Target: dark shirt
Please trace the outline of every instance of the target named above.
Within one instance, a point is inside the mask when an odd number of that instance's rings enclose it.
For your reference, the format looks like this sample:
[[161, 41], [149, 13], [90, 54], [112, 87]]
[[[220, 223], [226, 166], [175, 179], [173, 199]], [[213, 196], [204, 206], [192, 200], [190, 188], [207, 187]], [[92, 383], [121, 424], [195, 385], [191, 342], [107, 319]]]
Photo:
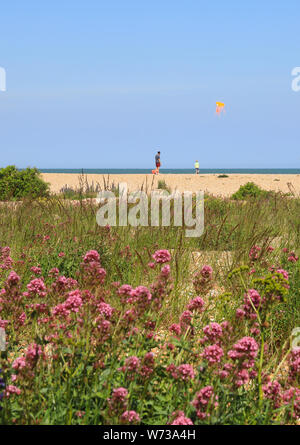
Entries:
[[160, 155], [158, 154], [156, 154], [155, 158], [155, 162], [160, 162]]

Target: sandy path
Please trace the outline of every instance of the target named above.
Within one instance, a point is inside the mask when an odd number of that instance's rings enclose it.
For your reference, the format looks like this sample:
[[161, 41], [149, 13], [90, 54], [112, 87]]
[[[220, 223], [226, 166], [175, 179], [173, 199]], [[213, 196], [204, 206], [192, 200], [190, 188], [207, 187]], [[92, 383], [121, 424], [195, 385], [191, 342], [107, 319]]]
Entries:
[[[218, 174], [207, 174], [203, 175], [187, 174], [161, 174], [157, 176], [150, 174], [113, 174], [109, 175], [95, 174], [88, 174], [83, 176], [90, 186], [99, 184], [102, 190], [105, 183], [113, 184], [117, 187], [120, 182], [127, 182], [129, 191], [133, 191], [141, 189], [151, 191], [149, 190], [157, 188], [158, 180], [164, 180], [171, 190], [177, 189], [181, 192], [186, 191], [190, 191], [194, 192], [200, 190], [206, 191], [214, 195], [225, 196], [231, 196], [242, 185], [250, 181], [254, 182], [262, 188], [266, 190], [271, 190], [285, 192], [289, 192], [291, 187], [297, 195], [300, 195], [300, 175], [284, 174], [229, 174], [227, 178], [218, 178]], [[50, 183], [51, 191], [57, 193], [65, 186], [73, 188], [78, 188], [80, 184], [80, 175], [75, 174], [55, 173], [43, 173], [42, 176], [45, 181]]]

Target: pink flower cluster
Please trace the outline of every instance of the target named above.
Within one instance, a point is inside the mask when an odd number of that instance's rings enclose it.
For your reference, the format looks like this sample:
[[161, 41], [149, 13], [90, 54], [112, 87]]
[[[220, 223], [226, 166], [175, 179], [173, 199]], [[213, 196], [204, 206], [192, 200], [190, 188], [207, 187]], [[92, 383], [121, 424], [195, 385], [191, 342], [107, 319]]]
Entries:
[[25, 352], [25, 355], [21, 356], [14, 360], [14, 361], [11, 367], [20, 373], [24, 373], [25, 371], [32, 370], [36, 365], [40, 357], [44, 358], [45, 356], [41, 346], [36, 344], [30, 344], [27, 348]]
[[208, 411], [213, 411], [214, 409], [218, 407], [218, 396], [214, 394], [214, 391], [212, 386], [206, 386], [196, 393], [194, 400], [190, 403], [195, 407], [197, 416], [198, 418], [203, 419], [210, 416], [210, 412]]
[[67, 278], [64, 276], [58, 276], [56, 280], [52, 283], [52, 287], [55, 292], [59, 292], [59, 293], [68, 291], [77, 287], [78, 287], [78, 283], [75, 279], [71, 278]]
[[112, 390], [112, 396], [109, 400], [108, 398], [108, 403], [110, 411], [117, 414], [118, 413], [124, 412], [125, 409], [126, 411], [128, 398], [128, 390], [122, 387], [120, 387]]
[[264, 397], [272, 401], [275, 408], [279, 408], [281, 404], [281, 397], [282, 399], [281, 392], [282, 389], [280, 383], [276, 380], [275, 380], [267, 383], [268, 384], [263, 385], [263, 391]]
[[140, 417], [135, 411], [131, 410], [129, 411], [125, 411], [121, 416], [121, 423], [128, 424], [137, 424], [141, 421]]
[[44, 298], [47, 294], [47, 289], [45, 284], [42, 278], [36, 278], [32, 280], [31, 280], [29, 284], [27, 286], [28, 292], [24, 292], [23, 295], [27, 297], [34, 297], [36, 296]]
[[151, 351], [145, 354], [144, 359], [140, 360], [138, 357], [134, 356], [129, 357], [125, 360], [125, 364], [118, 370], [124, 372], [129, 380], [133, 380], [137, 374], [143, 378], [147, 378], [153, 373], [155, 364], [154, 355]]
[[170, 424], [173, 425], [193, 425], [193, 423], [190, 418], [188, 418], [186, 417], [184, 412], [182, 411], [176, 411], [172, 413], [172, 417], [173, 419]]
[[236, 363], [236, 368], [234, 369], [235, 375], [235, 383], [238, 387], [243, 385], [249, 381], [251, 377], [252, 378], [256, 377], [257, 372], [253, 369], [249, 372], [249, 370], [255, 366], [255, 359], [258, 353], [258, 345], [255, 340], [251, 337], [244, 337], [234, 344], [233, 348], [228, 352], [228, 356]]
[[244, 305], [236, 311], [236, 317], [240, 319], [244, 318], [244, 317], [252, 319], [256, 319], [257, 317], [257, 313], [256, 315], [255, 309], [258, 311], [263, 303], [264, 303], [264, 299], [262, 299], [259, 293], [254, 289], [249, 289], [247, 293], [244, 297]]
[[81, 265], [83, 274], [83, 278], [86, 284], [93, 286], [97, 286], [104, 283], [106, 275], [105, 269], [101, 267], [100, 260], [100, 256], [98, 252], [94, 250], [90, 250], [85, 254], [83, 258], [83, 262]]
[[204, 265], [201, 270], [195, 273], [193, 280], [193, 284], [197, 293], [199, 293], [204, 292], [208, 290], [211, 284], [212, 279], [213, 271], [212, 267], [208, 265]]
[[224, 352], [222, 348], [217, 344], [213, 344], [215, 345], [210, 345], [206, 347], [201, 355], [203, 358], [207, 360], [210, 365], [213, 365], [217, 363], [220, 363], [221, 359], [224, 355]]
[[176, 367], [173, 363], [166, 368], [167, 372], [170, 372], [172, 376], [175, 380], [187, 381], [192, 380], [195, 378], [195, 372], [192, 365], [188, 364], [182, 364]]
[[255, 261], [259, 258], [259, 254], [261, 250], [261, 248], [259, 246], [255, 245], [250, 249], [249, 255], [249, 259], [250, 257], [251, 261]]
[[203, 312], [204, 308], [204, 300], [199, 296], [197, 296], [188, 303], [187, 309], [190, 311], [192, 311]]
[[59, 304], [53, 308], [52, 313], [53, 316], [59, 316], [66, 317], [72, 312], [74, 313], [78, 313], [83, 304], [80, 291], [79, 290], [75, 290], [68, 293], [68, 297], [64, 303]]
[[300, 347], [297, 347], [292, 350], [289, 357], [289, 383], [296, 382], [300, 383]]
[[11, 269], [13, 262], [12, 258], [10, 256], [10, 247], [6, 246], [4, 247], [0, 247], [0, 269], [7, 270]]
[[171, 256], [168, 250], [157, 250], [152, 256], [156, 263], [166, 263], [171, 261]]

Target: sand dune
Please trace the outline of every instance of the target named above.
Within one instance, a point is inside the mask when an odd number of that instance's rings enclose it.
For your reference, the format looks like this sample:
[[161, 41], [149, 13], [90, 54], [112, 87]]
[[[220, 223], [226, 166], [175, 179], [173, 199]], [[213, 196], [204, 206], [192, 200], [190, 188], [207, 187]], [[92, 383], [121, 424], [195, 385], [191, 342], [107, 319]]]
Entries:
[[181, 192], [186, 191], [190, 191], [194, 192], [200, 190], [206, 191], [216, 196], [230, 197], [240, 186], [250, 181], [255, 183], [265, 190], [271, 190], [285, 192], [293, 191], [296, 195], [300, 195], [300, 175], [286, 174], [229, 174], [227, 178], [219, 178], [217, 174], [207, 174], [203, 175], [187, 174], [160, 174], [156, 176], [149, 174], [113, 174], [109, 175], [95, 174], [88, 174], [83, 177], [77, 174], [53, 173], [43, 173], [42, 176], [44, 180], [50, 184], [50, 188], [53, 193], [58, 193], [64, 187], [79, 188], [81, 183], [85, 183], [96, 186], [98, 183], [102, 190], [108, 184], [117, 187], [120, 182], [127, 182], [129, 191], [135, 191], [141, 189], [149, 191], [157, 188], [158, 180], [164, 180], [171, 191], [176, 189]]

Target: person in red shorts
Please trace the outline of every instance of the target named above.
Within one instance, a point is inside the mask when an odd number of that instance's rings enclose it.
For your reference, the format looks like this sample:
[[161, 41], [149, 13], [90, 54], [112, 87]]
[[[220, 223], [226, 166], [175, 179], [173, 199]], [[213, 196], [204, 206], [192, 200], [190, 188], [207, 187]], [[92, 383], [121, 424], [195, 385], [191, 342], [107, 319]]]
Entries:
[[155, 173], [158, 174], [159, 174], [159, 169], [161, 165], [160, 158], [160, 151], [158, 151], [155, 157], [156, 168]]

